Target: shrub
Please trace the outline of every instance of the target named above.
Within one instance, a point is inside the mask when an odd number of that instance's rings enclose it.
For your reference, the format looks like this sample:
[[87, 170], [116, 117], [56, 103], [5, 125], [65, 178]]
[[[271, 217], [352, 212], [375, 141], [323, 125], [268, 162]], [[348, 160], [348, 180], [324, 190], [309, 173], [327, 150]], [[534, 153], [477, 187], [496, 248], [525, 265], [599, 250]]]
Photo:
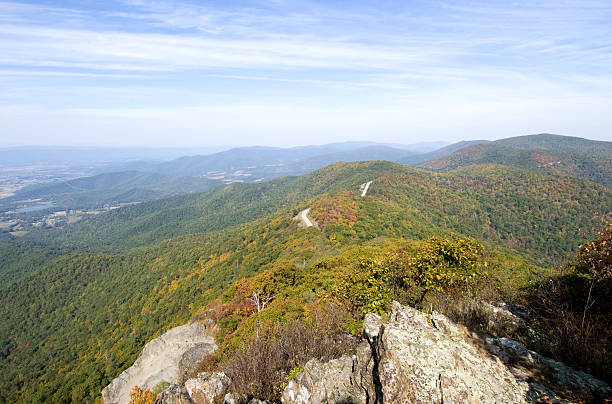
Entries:
[[392, 277], [388, 260], [383, 258], [374, 258], [368, 257], [360, 259], [356, 267], [349, 270], [344, 279], [339, 285], [335, 293], [339, 298], [346, 302], [349, 308], [352, 312], [364, 314], [369, 312], [373, 312], [380, 315], [386, 311], [393, 297], [392, 290], [388, 287]]
[[198, 364], [196, 368], [189, 377], [194, 377], [198, 374], [202, 372], [215, 372], [218, 365], [218, 359], [217, 355], [213, 353], [214, 354], [209, 354], [203, 357]]
[[595, 240], [589, 241], [578, 248], [576, 261], [568, 266], [563, 274], [547, 279], [539, 284], [530, 297], [529, 308], [538, 317], [533, 326], [546, 336], [545, 341], [540, 341], [538, 349], [555, 358], [575, 367], [602, 378], [608, 382], [612, 381], [612, 357], [611, 353], [612, 335], [612, 313], [610, 303], [612, 299], [612, 278], [611, 274], [612, 256], [612, 222], [608, 222]]
[[597, 238], [582, 244], [579, 248], [577, 255], [577, 261], [575, 265], [576, 271], [599, 279], [603, 279], [612, 277], [612, 221], [608, 221], [599, 233]]
[[403, 278], [404, 285], [408, 288], [416, 287], [421, 289], [421, 294], [415, 304], [420, 305], [429, 291], [470, 293], [472, 286], [486, 264], [483, 259], [484, 251], [483, 247], [472, 239], [455, 237], [451, 239], [440, 237], [433, 237], [422, 243], [418, 251], [413, 255], [406, 257], [405, 264], [406, 272]]
[[220, 365], [219, 369], [227, 374], [232, 380], [230, 391], [241, 400], [246, 401], [254, 397], [275, 402], [279, 401], [280, 395], [289, 375], [295, 376], [296, 370], [303, 366], [308, 360], [315, 358], [325, 361], [341, 356], [346, 353], [354, 351], [357, 339], [344, 332], [343, 316], [324, 316], [324, 311], [340, 312], [342, 309], [334, 303], [320, 303], [316, 310], [322, 313], [312, 313], [312, 319], [324, 319], [320, 325], [307, 319], [301, 320], [292, 320], [284, 324], [279, 324], [267, 333], [259, 332], [242, 347], [233, 352], [225, 362]]

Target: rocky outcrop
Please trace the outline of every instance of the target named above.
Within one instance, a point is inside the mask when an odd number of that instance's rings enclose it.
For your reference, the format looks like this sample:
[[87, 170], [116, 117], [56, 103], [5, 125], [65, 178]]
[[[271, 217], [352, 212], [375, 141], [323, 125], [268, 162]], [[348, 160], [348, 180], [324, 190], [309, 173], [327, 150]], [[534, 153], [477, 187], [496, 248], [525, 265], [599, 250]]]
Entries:
[[[190, 392], [187, 387], [183, 387], [175, 384], [170, 386], [159, 395], [153, 404], [237, 404], [237, 401], [229, 392], [223, 396], [222, 391], [226, 391], [229, 380], [223, 373], [214, 373], [212, 374], [206, 373], [206, 375], [200, 374], [196, 378], [187, 380], [190, 384], [195, 382], [196, 386], [192, 386]], [[253, 399], [247, 404], [267, 404], [269, 402]], [[195, 379], [205, 378], [200, 382]], [[198, 386], [201, 382], [203, 384]]]
[[368, 402], [370, 391], [374, 389], [371, 379], [372, 362], [369, 348], [361, 345], [354, 356], [346, 356], [323, 363], [315, 359], [308, 362], [304, 367], [303, 372], [297, 374], [293, 380], [289, 381], [282, 395], [282, 401], [288, 403], [304, 404], [309, 403], [339, 403], [352, 404]]
[[176, 384], [172, 384], [159, 394], [159, 395], [153, 404], [193, 404], [193, 403], [187, 392], [185, 388]]
[[220, 372], [211, 373], [207, 372], [203, 372], [198, 374], [195, 378], [190, 379], [185, 382], [185, 388], [194, 404], [211, 404], [222, 397], [224, 397], [230, 384], [230, 380], [224, 373]]
[[393, 403], [500, 403], [500, 397], [507, 403], [523, 403], [528, 389], [527, 385], [516, 380], [505, 365], [500, 361], [480, 351], [466, 340], [463, 330], [441, 315], [427, 315], [416, 310], [395, 304], [393, 309], [389, 323], [384, 325], [373, 315], [369, 315], [371, 323], [380, 323], [379, 333], [381, 357], [379, 367], [380, 384], [382, 385], [382, 402]]
[[313, 360], [309, 361], [304, 368], [287, 386], [281, 399], [285, 404], [330, 403], [446, 403], [570, 403], [572, 399], [587, 402], [601, 401], [612, 392], [605, 383], [584, 373], [575, 371], [562, 364], [543, 357], [527, 349], [518, 342], [505, 338], [490, 338], [484, 341], [474, 338], [464, 327], [456, 325], [443, 315], [435, 313], [428, 315], [394, 301], [388, 322], [384, 323], [378, 316], [367, 314], [364, 323], [364, 335], [366, 342], [359, 347], [357, 354], [352, 357], [347, 356], [324, 363]]
[[164, 382], [174, 385], [189, 372], [193, 370], [197, 364], [205, 355], [216, 352], [217, 348], [212, 337], [205, 333], [206, 327], [201, 323], [194, 323], [173, 328], [162, 335], [146, 344], [140, 355], [133, 365], [123, 372], [106, 387], [102, 390], [102, 397], [105, 404], [128, 404], [131, 392], [136, 385], [143, 390], [151, 390], [159, 384]]

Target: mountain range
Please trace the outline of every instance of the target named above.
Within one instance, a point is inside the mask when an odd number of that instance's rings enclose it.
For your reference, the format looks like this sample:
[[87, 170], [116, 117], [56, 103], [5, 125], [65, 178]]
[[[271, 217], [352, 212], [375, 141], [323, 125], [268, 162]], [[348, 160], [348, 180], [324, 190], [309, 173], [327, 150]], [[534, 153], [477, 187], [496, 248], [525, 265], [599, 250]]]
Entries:
[[544, 134], [540, 135], [524, 136], [500, 140], [488, 143], [473, 145], [459, 149], [454, 152], [420, 164], [420, 168], [444, 172], [472, 164], [494, 163], [517, 167], [521, 167], [544, 172], [580, 177], [599, 183], [608, 187], [612, 187], [612, 142], [594, 141], [578, 138]]
[[[395, 284], [388, 288], [390, 272], [422, 262], [465, 263], [478, 256], [478, 289], [511, 303], [522, 303], [528, 291], [570, 259], [585, 239], [594, 238], [603, 221], [612, 214], [612, 191], [606, 181], [591, 181], [611, 176], [606, 164], [600, 176], [583, 172], [547, 170], [494, 153], [482, 162], [471, 149], [501, 148], [536, 153], [565, 153], [578, 161], [581, 154], [599, 162], [612, 143], [543, 135], [486, 143], [451, 146], [422, 167], [434, 172], [386, 161], [335, 162], [339, 157], [393, 156], [397, 159], [415, 158], [415, 153], [381, 145], [338, 146], [319, 155], [314, 150], [246, 149], [158, 164], [148, 173], [113, 174], [96, 178], [102, 189], [112, 189], [107, 183], [125, 183], [126, 193], [136, 175], [160, 188], [174, 187], [179, 193], [196, 184], [177, 181], [177, 173], [237, 169], [236, 162], [246, 165], [281, 164], [288, 170], [310, 170], [320, 164], [325, 166], [309, 173], [256, 182], [222, 184], [207, 190], [148, 201], [90, 217], [58, 229], [31, 229], [25, 236], [0, 238], [0, 346], [0, 402], [90, 402], [99, 397], [101, 389], [133, 363], [146, 342], [172, 328], [219, 307], [216, 323], [220, 365], [231, 358], [242, 342], [254, 337], [258, 328], [305, 318], [313, 306], [330, 299], [348, 310], [346, 329], [354, 329], [368, 309], [383, 314], [392, 299], [411, 299], [411, 288], [398, 292]], [[238, 298], [261, 292], [275, 299], [260, 314]], [[306, 227], [298, 221], [304, 211], [315, 225]], [[69, 184], [53, 184], [58, 199]], [[467, 156], [451, 169], [452, 155]], [[442, 252], [430, 248], [440, 242]]]

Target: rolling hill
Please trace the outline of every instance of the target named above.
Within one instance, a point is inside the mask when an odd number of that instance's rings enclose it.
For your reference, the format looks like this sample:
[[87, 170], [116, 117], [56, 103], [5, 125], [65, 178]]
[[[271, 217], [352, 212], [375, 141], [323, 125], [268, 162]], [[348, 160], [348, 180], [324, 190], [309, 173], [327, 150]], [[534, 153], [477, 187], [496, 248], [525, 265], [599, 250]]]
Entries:
[[593, 141], [579, 138], [544, 134], [504, 139], [484, 144], [471, 145], [460, 149], [446, 156], [419, 164], [419, 167], [429, 170], [444, 172], [474, 164], [485, 164], [490, 163], [525, 168], [536, 171], [579, 177], [607, 186], [612, 188], [612, 142]]
[[176, 195], [202, 191], [220, 184], [220, 182], [207, 179], [156, 173], [148, 173], [132, 171], [106, 173], [90, 177], [84, 177], [58, 183], [30, 186], [17, 191], [14, 196], [0, 200], [0, 206], [8, 207], [21, 200], [41, 199], [51, 201], [65, 209], [93, 208], [102, 206], [108, 203], [146, 201]]
[[[283, 176], [304, 174], [338, 161], [384, 160], [395, 161], [426, 151], [440, 144], [435, 142], [410, 145], [387, 145], [370, 142], [344, 142], [324, 145], [288, 148], [256, 147], [237, 148], [207, 155], [185, 156], [167, 162], [137, 161], [126, 163], [116, 162], [89, 168], [87, 172], [105, 168], [109, 171], [97, 175], [39, 185], [31, 185], [19, 190], [11, 197], [0, 199], [0, 210], [17, 209], [30, 206], [19, 201], [41, 201], [55, 204], [61, 209], [84, 209], [95, 208], [108, 204], [139, 202], [177, 195], [202, 191], [224, 183], [239, 182], [259, 182]], [[68, 150], [59, 149], [27, 150], [16, 153], [25, 159], [33, 157], [26, 152], [31, 152], [48, 162], [50, 158], [62, 159]], [[91, 156], [101, 158], [106, 151], [110, 158], [126, 157], [141, 151], [103, 150], [96, 154], [86, 149], [81, 157], [69, 161], [81, 162]], [[161, 149], [148, 152], [162, 153]]]

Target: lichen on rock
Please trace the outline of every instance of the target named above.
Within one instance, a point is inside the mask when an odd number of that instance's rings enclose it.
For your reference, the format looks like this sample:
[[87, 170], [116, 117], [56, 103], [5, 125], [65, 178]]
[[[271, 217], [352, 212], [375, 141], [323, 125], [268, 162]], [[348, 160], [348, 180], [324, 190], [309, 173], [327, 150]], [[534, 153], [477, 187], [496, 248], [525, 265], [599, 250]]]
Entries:
[[[136, 386], [143, 390], [150, 390], [160, 383], [165, 382], [171, 385], [179, 383], [182, 376], [181, 369], [195, 368], [195, 364], [205, 355], [216, 352], [217, 348], [213, 338], [205, 333], [206, 328], [204, 324], [196, 322], [171, 329], [159, 337], [152, 340], [146, 344], [140, 355], [133, 365], [124, 371], [107, 386], [102, 391], [102, 397], [105, 404], [128, 404], [130, 400], [130, 393]], [[190, 355], [185, 355], [188, 351]]]
[[[484, 343], [476, 340], [466, 329], [438, 313], [426, 314], [393, 301], [388, 323], [373, 314], [366, 315], [364, 321], [364, 342], [358, 348], [357, 354], [353, 358], [346, 356], [323, 364], [312, 359], [284, 390], [282, 400], [284, 404], [345, 403], [381, 404], [456, 403], [533, 403], [537, 402], [568, 403], [575, 397], [580, 401], [595, 402], [609, 396], [612, 391], [604, 382], [526, 349], [522, 344], [507, 338], [490, 338]], [[535, 379], [532, 375], [544, 373], [550, 376]]]

